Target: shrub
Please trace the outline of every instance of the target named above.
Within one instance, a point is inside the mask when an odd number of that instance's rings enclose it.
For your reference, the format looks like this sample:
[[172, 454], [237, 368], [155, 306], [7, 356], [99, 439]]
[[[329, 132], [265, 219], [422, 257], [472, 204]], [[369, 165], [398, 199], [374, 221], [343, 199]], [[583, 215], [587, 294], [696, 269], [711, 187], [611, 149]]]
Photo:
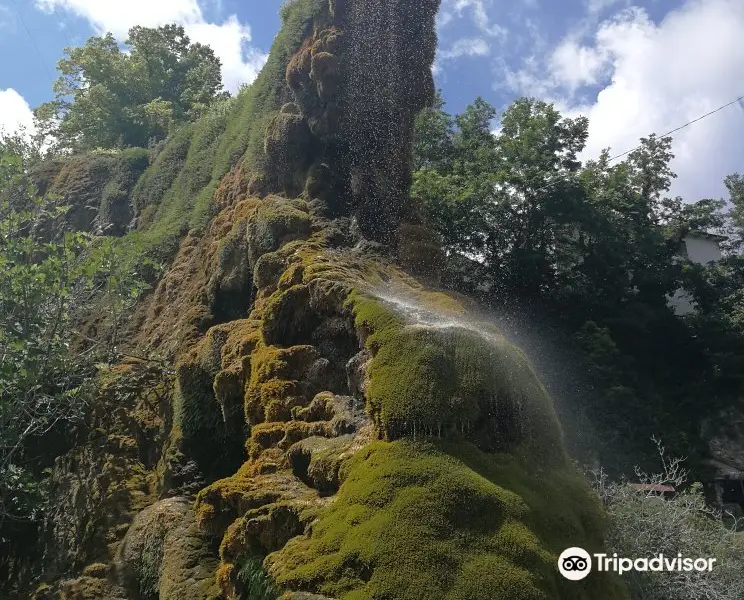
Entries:
[[609, 518], [607, 546], [609, 554], [616, 553], [621, 557], [638, 558], [655, 556], [661, 553], [672, 558], [681, 553], [683, 557], [717, 559], [712, 572], [643, 572], [631, 571], [623, 575], [633, 600], [678, 600], [682, 598], [714, 600], [739, 600], [744, 597], [744, 541], [735, 528], [725, 525], [721, 513], [707, 505], [701, 484], [695, 483], [687, 486], [689, 474], [682, 466], [682, 459], [667, 459], [663, 448], [657, 441], [662, 468], [660, 473], [649, 475], [636, 468], [637, 476], [642, 483], [654, 485], [671, 485], [680, 492], [666, 501], [652, 491], [640, 491], [625, 481], [612, 483], [602, 471], [591, 473], [595, 488], [604, 502]]

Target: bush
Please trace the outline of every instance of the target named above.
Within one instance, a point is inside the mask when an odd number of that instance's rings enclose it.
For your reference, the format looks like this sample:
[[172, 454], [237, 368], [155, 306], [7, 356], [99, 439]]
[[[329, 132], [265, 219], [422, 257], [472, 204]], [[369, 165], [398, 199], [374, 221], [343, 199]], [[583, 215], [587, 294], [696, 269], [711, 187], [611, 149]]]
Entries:
[[[137, 270], [131, 260], [138, 252], [125, 245], [115, 246], [110, 238], [91, 239], [87, 234], [61, 229], [49, 237], [46, 224], [68, 218], [68, 209], [58, 206], [52, 198], [36, 198], [20, 156], [3, 151], [0, 155], [0, 362], [0, 542], [0, 569], [10, 564], [10, 575], [13, 580], [13, 564], [20, 564], [19, 548], [26, 548], [50, 501], [45, 484], [47, 477], [45, 470], [74, 437], [70, 433], [83, 419], [93, 393], [97, 362], [117, 357], [105, 352], [116, 349], [116, 332], [122, 321], [122, 313], [135, 302], [145, 286], [138, 281]], [[105, 311], [98, 330], [111, 335], [109, 339], [89, 339], [78, 332], [80, 322], [94, 307]], [[89, 345], [86, 352], [70, 352], [81, 345]]]
[[611, 482], [602, 471], [592, 473], [595, 488], [604, 502], [609, 518], [607, 553], [634, 559], [662, 554], [674, 559], [680, 553], [683, 557], [717, 559], [712, 572], [643, 572], [631, 571], [623, 575], [633, 600], [677, 600], [681, 599], [738, 600], [744, 597], [744, 540], [734, 527], [728, 527], [722, 519], [722, 514], [707, 505], [701, 484], [697, 483], [688, 486], [688, 473], [682, 466], [682, 459], [667, 459], [663, 448], [657, 442], [662, 464], [661, 473], [649, 475], [637, 468], [636, 473], [641, 483], [656, 485], [670, 485], [680, 492], [666, 501], [652, 491], [640, 491], [626, 482]]

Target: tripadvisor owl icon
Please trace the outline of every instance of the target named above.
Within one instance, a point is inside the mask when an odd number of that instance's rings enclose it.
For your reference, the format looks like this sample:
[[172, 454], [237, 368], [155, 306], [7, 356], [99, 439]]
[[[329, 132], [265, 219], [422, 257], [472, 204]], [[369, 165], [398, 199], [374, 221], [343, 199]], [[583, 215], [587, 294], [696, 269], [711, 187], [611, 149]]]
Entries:
[[563, 551], [559, 557], [558, 562], [558, 567], [561, 574], [566, 578], [573, 581], [577, 581], [583, 579], [590, 573], [592, 565], [590, 554], [583, 549], [576, 547], [572, 547]]

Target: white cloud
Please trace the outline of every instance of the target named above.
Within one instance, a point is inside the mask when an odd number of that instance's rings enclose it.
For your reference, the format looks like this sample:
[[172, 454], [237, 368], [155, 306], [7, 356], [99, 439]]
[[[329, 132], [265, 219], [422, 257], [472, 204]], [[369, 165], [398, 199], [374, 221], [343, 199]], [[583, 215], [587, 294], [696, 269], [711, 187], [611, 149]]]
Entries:
[[554, 51], [548, 62], [552, 71], [558, 79], [566, 84], [572, 91], [582, 85], [591, 85], [596, 84], [599, 76], [606, 66], [608, 58], [607, 54], [601, 49], [583, 46], [574, 39], [566, 38]]
[[243, 83], [251, 83], [266, 60], [266, 55], [251, 46], [252, 35], [249, 25], [241, 23], [234, 15], [219, 23], [211, 23], [207, 21], [197, 0], [128, 0], [124, 1], [102, 0], [35, 0], [38, 7], [46, 12], [61, 8], [88, 20], [97, 33], [112, 32], [117, 39], [124, 41], [129, 29], [136, 25], [155, 27], [171, 23], [181, 24], [193, 41], [210, 45], [223, 63], [223, 79], [226, 89], [233, 92]]
[[450, 48], [439, 53], [439, 58], [444, 60], [457, 58], [465, 56], [484, 56], [489, 54], [490, 50], [488, 42], [482, 38], [463, 38], [456, 41]]
[[[661, 22], [655, 24], [641, 8], [626, 9], [598, 25], [583, 45], [572, 35], [561, 42], [547, 60], [526, 62], [521, 70], [506, 73], [506, 83], [516, 90], [554, 100], [567, 116], [583, 114], [590, 119], [589, 141], [584, 157], [594, 157], [607, 146], [616, 154], [637, 146], [639, 139], [652, 133], [663, 134], [730, 101], [743, 93], [739, 76], [744, 70], [744, 47], [740, 42], [744, 24], [744, 3], [739, 0], [687, 0], [681, 7], [667, 14]], [[724, 196], [723, 177], [731, 172], [744, 170], [744, 112], [739, 106], [733, 106], [674, 134], [673, 152], [677, 155], [672, 165], [678, 176], [671, 191], [691, 201], [704, 197]]]
[[209, 23], [197, 23], [187, 26], [187, 31], [192, 40], [209, 45], [220, 58], [222, 62], [223, 81], [226, 88], [231, 91], [235, 91], [244, 83], [251, 83], [256, 77], [267, 59], [267, 55], [248, 45], [251, 39], [251, 32], [248, 26], [240, 23], [234, 14], [221, 25]]
[[6, 27], [11, 24], [13, 19], [12, 14], [10, 8], [0, 3], [0, 28]]
[[442, 15], [439, 19], [439, 26], [444, 27], [452, 21], [455, 15], [460, 18], [468, 11], [476, 26], [481, 33], [490, 36], [505, 39], [507, 35], [507, 30], [496, 22], [491, 21], [488, 14], [487, 5], [491, 4], [493, 0], [446, 0], [441, 11]]
[[454, 16], [452, 12], [443, 9], [443, 10], [438, 11], [436, 19], [436, 24], [438, 29], [441, 29], [447, 26], [453, 20]]
[[585, 4], [588, 14], [595, 15], [604, 11], [608, 9], [619, 2], [623, 2], [627, 4], [627, 0], [585, 0], [584, 4]]
[[22, 128], [29, 132], [33, 131], [33, 114], [29, 105], [23, 97], [13, 88], [0, 90], [0, 133], [12, 134]]

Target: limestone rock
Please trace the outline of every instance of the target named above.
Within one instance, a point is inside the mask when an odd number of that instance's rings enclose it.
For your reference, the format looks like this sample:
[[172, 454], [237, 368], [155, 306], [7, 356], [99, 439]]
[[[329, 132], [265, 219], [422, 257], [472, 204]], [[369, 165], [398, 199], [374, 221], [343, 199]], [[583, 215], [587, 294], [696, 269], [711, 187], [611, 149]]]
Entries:
[[216, 598], [218, 594], [215, 579], [217, 561], [208, 539], [197, 527], [190, 501], [185, 498], [170, 498], [159, 502], [147, 508], [136, 516], [120, 548], [115, 565], [116, 572], [124, 588], [136, 598], [157, 598], [161, 600], [182, 600], [186, 598], [203, 599]]

